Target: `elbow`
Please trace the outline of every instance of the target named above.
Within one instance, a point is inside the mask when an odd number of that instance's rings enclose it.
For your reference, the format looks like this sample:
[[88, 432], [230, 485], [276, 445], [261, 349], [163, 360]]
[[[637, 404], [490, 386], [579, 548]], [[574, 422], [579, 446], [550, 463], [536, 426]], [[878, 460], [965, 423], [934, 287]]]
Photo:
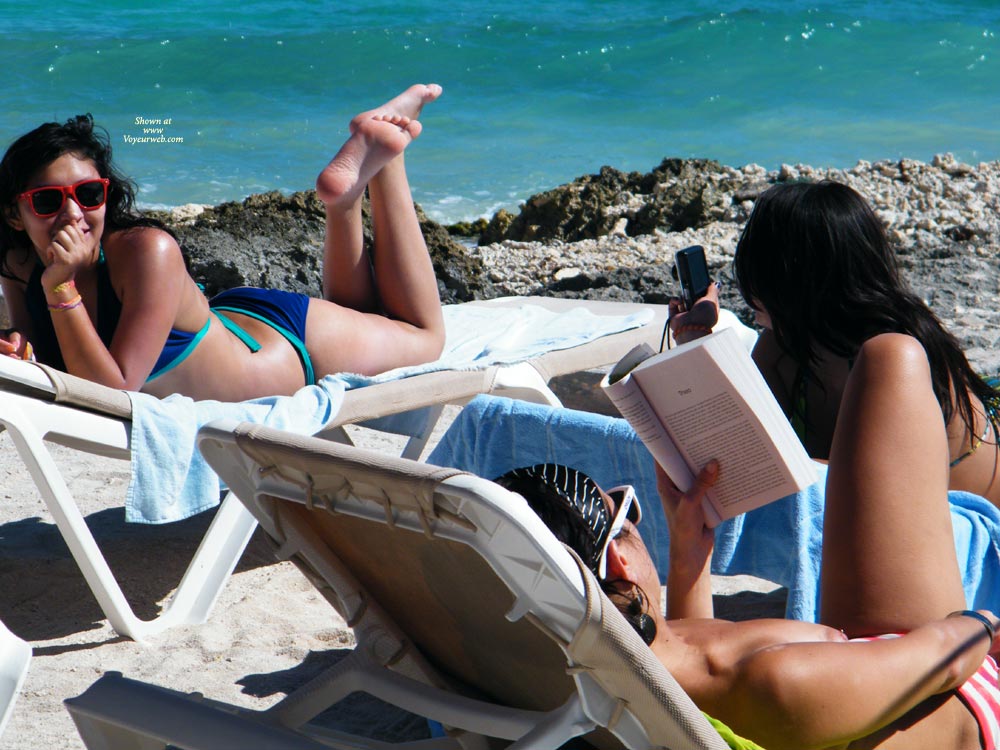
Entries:
[[[736, 731], [770, 750], [817, 750], [828, 747], [843, 739], [838, 733], [831, 733], [827, 720], [829, 715], [820, 705], [809, 700], [812, 693], [808, 686], [815, 684], [815, 678], [806, 664], [791, 664], [780, 647], [759, 652], [741, 664], [734, 693], [740, 698], [735, 702], [740, 718], [734, 718]], [[836, 696], [828, 696], [830, 700], [836, 700]]]
[[427, 347], [427, 361], [434, 361], [440, 358], [444, 349], [446, 337], [443, 321], [442, 324], [429, 331]]

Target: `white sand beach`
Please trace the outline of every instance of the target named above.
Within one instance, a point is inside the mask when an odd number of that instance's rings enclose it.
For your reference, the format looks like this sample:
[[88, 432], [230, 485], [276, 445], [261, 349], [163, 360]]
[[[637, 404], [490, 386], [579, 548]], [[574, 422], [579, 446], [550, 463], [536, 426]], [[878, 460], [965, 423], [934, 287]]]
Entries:
[[[265, 709], [353, 647], [353, 636], [343, 621], [291, 563], [275, 561], [261, 533], [256, 533], [208, 621], [202, 625], [176, 627], [142, 645], [118, 636], [108, 625], [6, 433], [0, 437], [0, 474], [3, 491], [0, 515], [0, 618], [15, 634], [30, 642], [35, 652], [27, 680], [0, 744], [0, 750], [74, 750], [84, 747], [62, 700], [80, 694], [106, 671], [119, 671], [125, 676], [251, 708]], [[181, 523], [158, 526], [126, 525], [122, 506], [129, 475], [127, 463], [56, 448], [57, 458], [129, 600], [142, 618], [151, 618], [169, 597], [210, 520], [211, 511]], [[368, 698], [353, 698], [325, 718], [332, 724], [391, 740], [421, 737], [424, 723]], [[738, 618], [768, 615], [781, 616], [784, 592], [767, 581], [738, 577], [716, 579], [718, 614]], [[366, 447], [395, 450], [398, 442], [360, 429], [353, 432]]]

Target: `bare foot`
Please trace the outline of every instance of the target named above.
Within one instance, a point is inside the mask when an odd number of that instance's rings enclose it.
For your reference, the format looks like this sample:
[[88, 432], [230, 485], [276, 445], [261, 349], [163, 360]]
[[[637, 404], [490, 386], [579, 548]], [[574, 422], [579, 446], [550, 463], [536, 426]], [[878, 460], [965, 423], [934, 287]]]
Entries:
[[316, 187], [319, 198], [329, 206], [350, 206], [361, 196], [368, 182], [387, 164], [402, 153], [408, 144], [420, 134], [423, 126], [417, 121], [401, 115], [375, 114], [357, 123], [351, 136], [317, 178]]
[[350, 123], [350, 132], [354, 133], [360, 123], [375, 117], [387, 115], [407, 117], [412, 120], [418, 119], [424, 105], [437, 99], [442, 94], [442, 87], [437, 84], [417, 84], [410, 87], [399, 95], [378, 107], [355, 116]]

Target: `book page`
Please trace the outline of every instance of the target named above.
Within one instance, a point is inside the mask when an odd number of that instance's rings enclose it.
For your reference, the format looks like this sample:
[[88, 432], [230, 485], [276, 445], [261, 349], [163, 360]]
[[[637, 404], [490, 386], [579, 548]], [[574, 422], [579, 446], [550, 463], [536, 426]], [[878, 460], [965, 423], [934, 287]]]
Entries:
[[684, 458], [679, 452], [639, 388], [628, 375], [615, 383], [604, 382], [603, 386], [607, 394], [623, 417], [627, 420], [652, 456], [663, 468], [678, 487], [687, 488], [693, 483], [694, 478]]
[[[653, 412], [662, 424], [693, 475], [712, 458], [719, 459], [720, 469], [718, 480], [706, 499], [720, 518], [713, 518], [707, 513], [710, 523], [733, 516], [794, 492], [811, 482], [807, 457], [801, 460], [795, 456], [805, 453], [783, 415], [777, 417], [778, 423], [767, 425], [769, 401], [774, 399], [748, 354], [735, 338], [722, 331], [687, 345], [670, 357], [654, 357], [639, 365], [632, 373]], [[786, 451], [796, 467], [792, 468], [785, 456]], [[804, 461], [806, 465], [801, 472], [798, 465]]]
[[720, 474], [713, 491], [715, 501], [722, 509], [747, 499], [751, 504], [757, 494], [772, 496], [775, 491], [780, 491], [787, 480], [783, 467], [775, 460], [770, 441], [758, 422], [730, 392], [721, 392], [692, 403], [676, 411], [661, 415], [678, 445], [684, 446], [683, 452], [690, 465], [700, 467], [713, 458], [720, 459]]
[[730, 328], [634, 363], [635, 356], [626, 356], [616, 372], [629, 372], [617, 383], [601, 382], [606, 394], [629, 422], [660, 465], [681, 490], [689, 489], [697, 472], [712, 458], [719, 460], [719, 478], [705, 500], [706, 520], [709, 526], [802, 489], [816, 480], [816, 471], [749, 354]]

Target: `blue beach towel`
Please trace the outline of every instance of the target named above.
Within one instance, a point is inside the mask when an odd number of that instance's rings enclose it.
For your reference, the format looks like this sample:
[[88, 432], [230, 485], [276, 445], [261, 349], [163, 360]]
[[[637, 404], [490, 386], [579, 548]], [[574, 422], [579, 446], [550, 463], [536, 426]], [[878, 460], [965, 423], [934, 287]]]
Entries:
[[[652, 459], [627, 422], [590, 413], [481, 395], [463, 409], [428, 458], [429, 463], [458, 468], [491, 479], [513, 468], [541, 462], [557, 462], [583, 470], [602, 486], [631, 483], [644, 501], [642, 535], [662, 577], [666, 576], [669, 551], [669, 534], [658, 498]], [[810, 488], [723, 523], [717, 528], [712, 572], [724, 575], [747, 574], [772, 581], [788, 588], [786, 617], [814, 622], [818, 619], [820, 558], [826, 473], [825, 466], [818, 464], [820, 480]], [[955, 543], [969, 607], [1000, 610], [1000, 511], [985, 499], [966, 493], [951, 492], [948, 499], [955, 532]]]

